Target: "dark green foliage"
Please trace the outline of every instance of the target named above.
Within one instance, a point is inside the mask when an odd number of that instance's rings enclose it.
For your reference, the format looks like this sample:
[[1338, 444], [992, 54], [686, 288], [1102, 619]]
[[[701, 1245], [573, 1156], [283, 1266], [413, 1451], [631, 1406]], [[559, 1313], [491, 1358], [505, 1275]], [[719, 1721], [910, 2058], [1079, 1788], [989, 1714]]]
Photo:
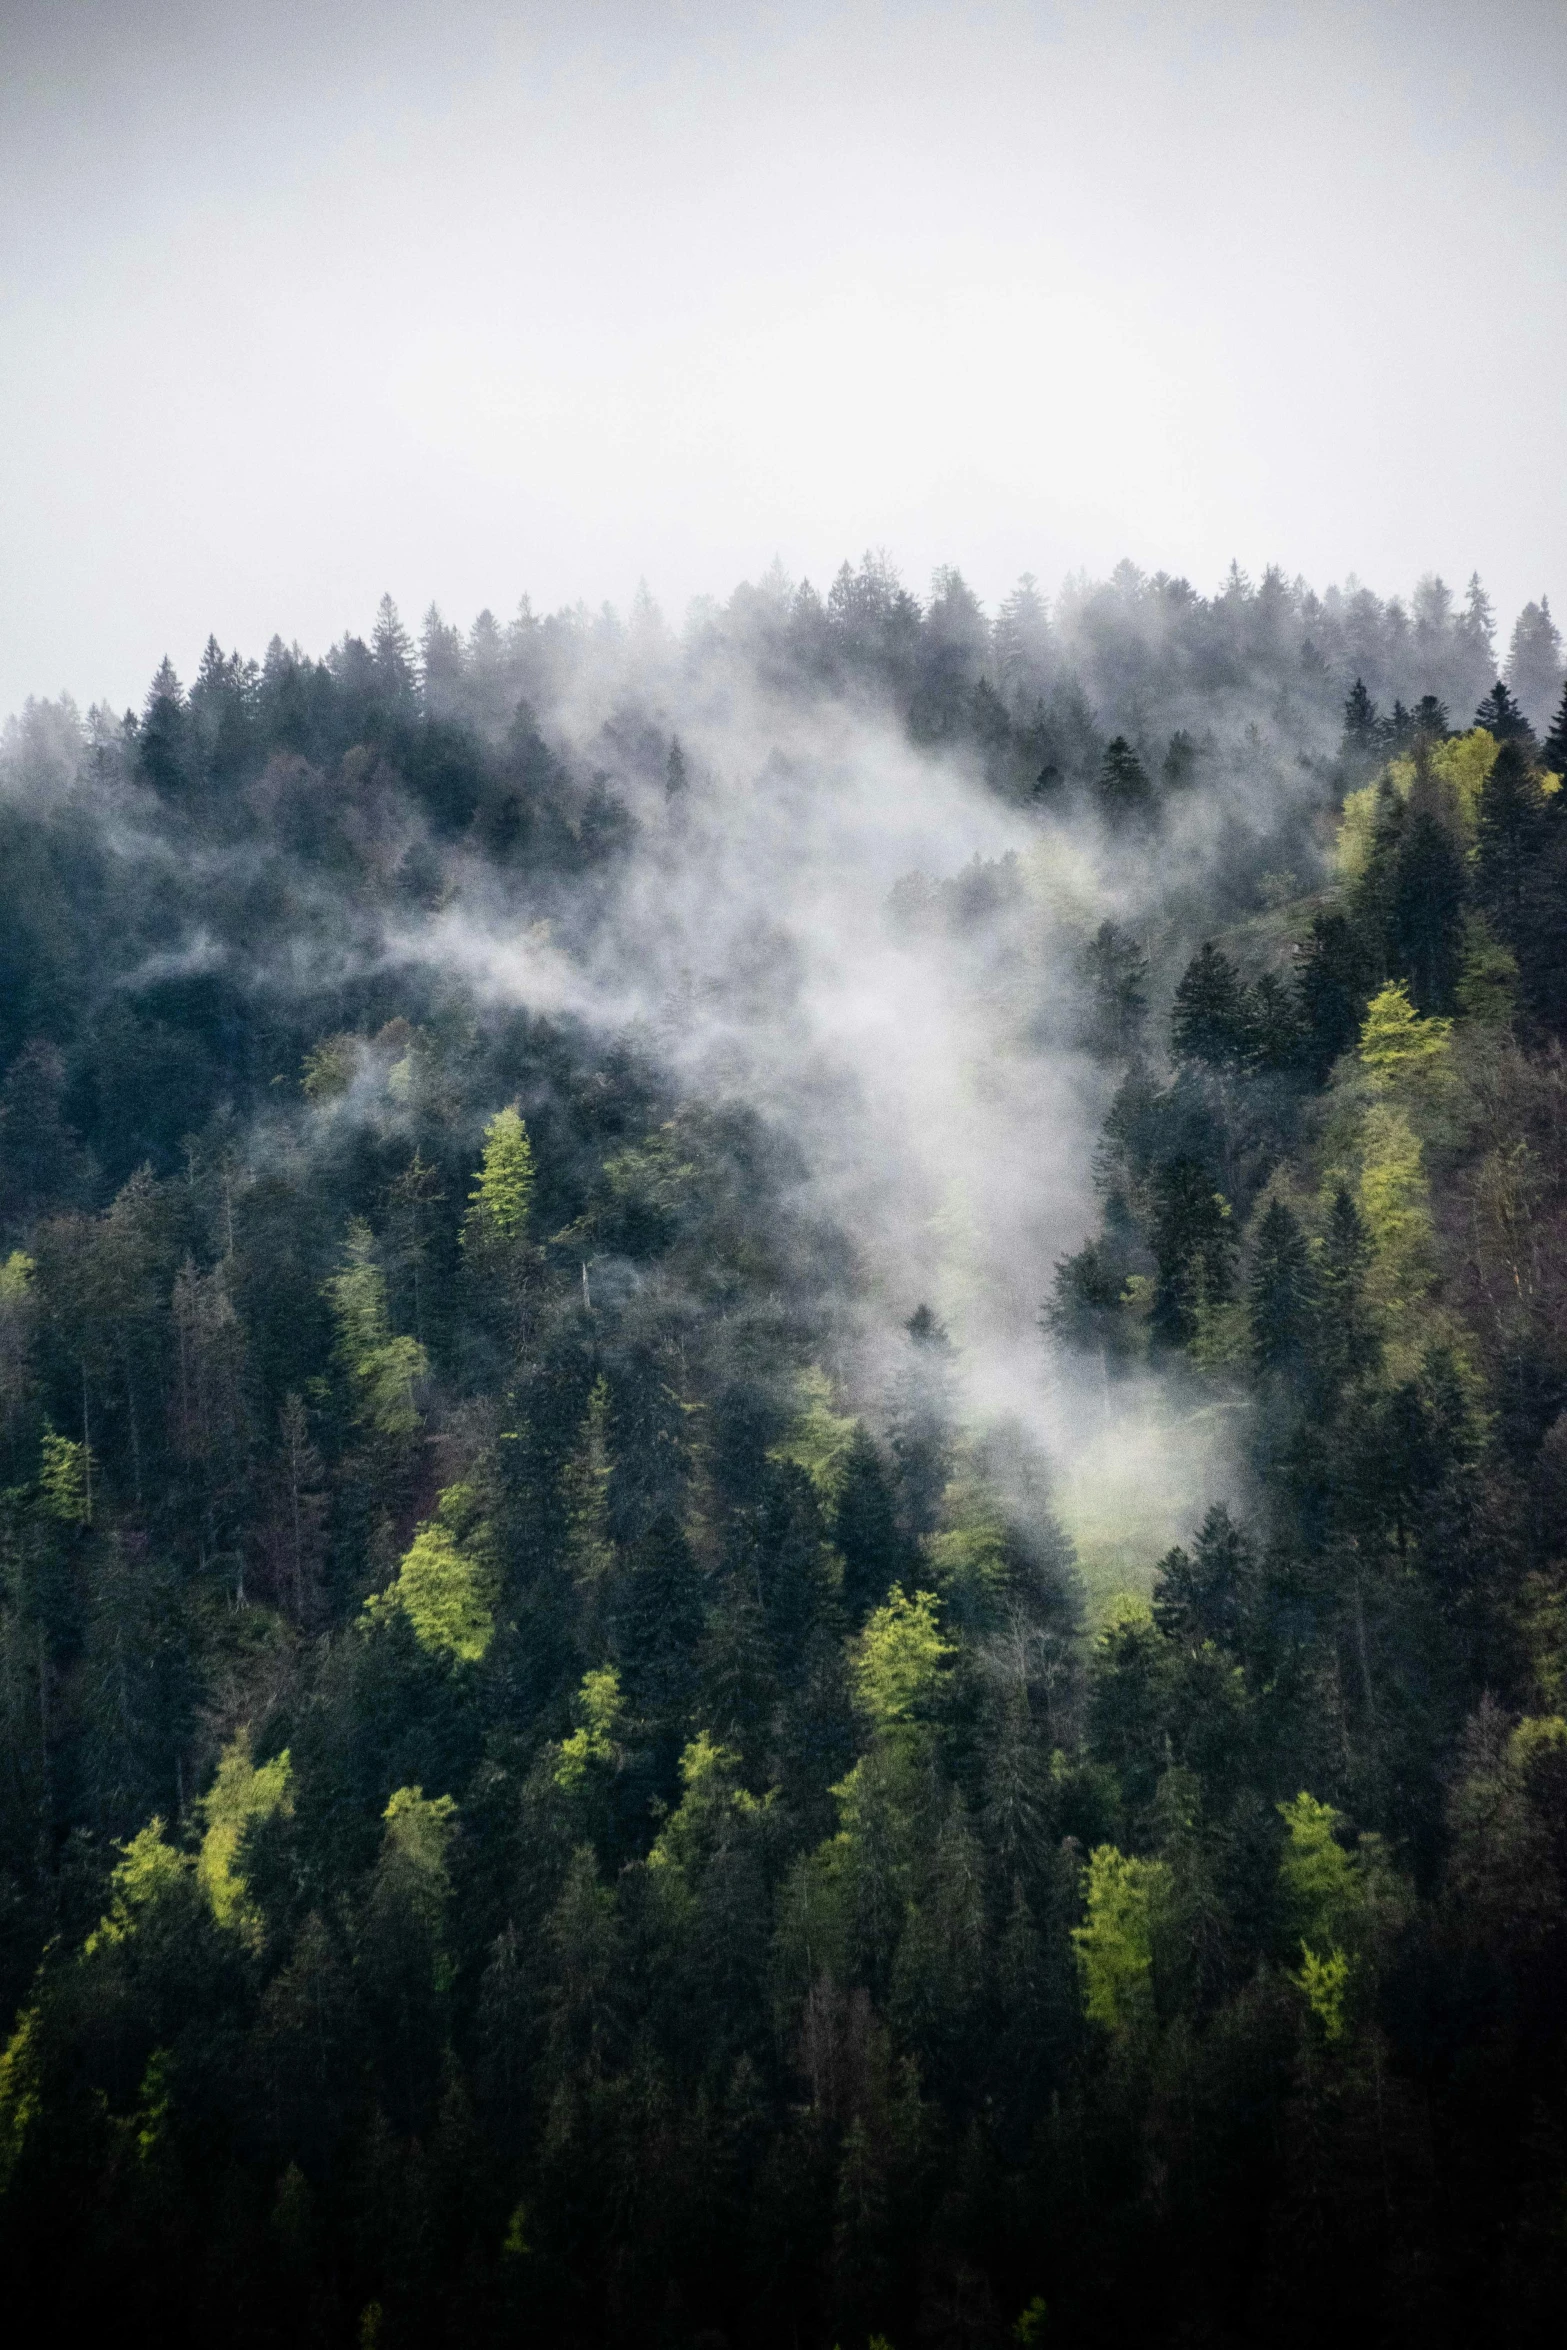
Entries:
[[1313, 915], [1310, 934], [1299, 959], [1299, 993], [1309, 1036], [1310, 1067], [1320, 1084], [1335, 1061], [1356, 1042], [1374, 981], [1375, 966], [1360, 929], [1341, 912], [1330, 910]]
[[1546, 772], [1567, 778], [1567, 684], [1564, 684], [1559, 704], [1542, 748], [1542, 762]]
[[1123, 736], [1111, 739], [1104, 752], [1096, 782], [1097, 803], [1108, 825], [1119, 828], [1147, 825], [1157, 813], [1157, 797], [1138, 753]]
[[[923, 608], [871, 557], [821, 597], [763, 582], [722, 621], [780, 706], [829, 686], [984, 779], [1040, 837], [1095, 794], [1121, 834], [1115, 891], [1075, 974], [1042, 949], [1029, 857], [986, 857], [900, 892], [899, 951], [951, 950], [1005, 1023], [996, 1082], [1034, 1085], [1040, 1048], [1113, 1097], [1095, 1167], [1101, 1224], [1055, 1268], [1052, 1436], [1088, 1524], [1162, 1498], [1146, 1428], [1233, 1498], [1172, 1549], [1108, 1529], [1149, 1599], [1083, 1596], [1034, 1433], [972, 1416], [970, 1368], [929, 1306], [859, 1357], [880, 1300], [845, 1238], [806, 1212], [802, 1146], [745, 1109], [678, 1095], [637, 1047], [471, 995], [450, 971], [387, 946], [478, 889], [504, 930], [594, 955], [629, 857], [684, 853], [722, 788], [655, 708], [619, 707], [585, 751], [568, 728], [575, 621], [423, 625], [417, 655], [392, 608], [321, 663], [273, 642], [260, 669], [209, 641], [188, 697], [165, 666], [140, 721], [96, 730], [73, 787], [18, 784], [0, 815], [11, 888], [0, 972], [0, 1986], [17, 2024], [0, 2081], [0, 2225], [8, 2308], [24, 2332], [253, 2343], [956, 2345], [1555, 2339], [1563, 2284], [1567, 1397], [1561, 817], [1504, 692], [1473, 862], [1456, 849], [1422, 749], [1491, 672], [1487, 607], [1423, 582], [1408, 622], [1235, 574], [1216, 598], [1126, 566], [1063, 618], [1020, 589], [993, 633], [955, 572]], [[1413, 752], [1414, 791], [1382, 790], [1365, 885], [1281, 909], [1278, 869], [1311, 873], [1344, 680], [1363, 665], [1336, 783]], [[1454, 1022], [1447, 1093], [1382, 1090], [1348, 1067], [1369, 995], [1393, 976]], [[500, 1237], [467, 1214], [487, 1128], [508, 1103], [528, 1122], [535, 1181], [528, 1217]], [[1312, 711], [1271, 834], [1265, 747], [1224, 716]], [[1062, 1208], [1033, 1165], [992, 1171], [1019, 1203], [1019, 1297]], [[1517, 960], [1517, 1010], [1482, 1021], [1456, 973], [1487, 934]], [[1161, 799], [1183, 869], [1140, 890]], [[1391, 1209], [1377, 1139], [1421, 1148]], [[1130, 739], [1168, 743], [1155, 795]], [[1287, 922], [1306, 931], [1293, 978], [1276, 968]], [[1196, 879], [1188, 841], [1229, 839]]]
[[1247, 1285], [1254, 1356], [1259, 1370], [1292, 1374], [1301, 1366], [1311, 1325], [1315, 1290], [1312, 1260], [1298, 1221], [1284, 1201], [1271, 1199], [1257, 1227]]
[[1220, 1305], [1230, 1295], [1237, 1247], [1230, 1207], [1219, 1193], [1205, 1165], [1193, 1159], [1179, 1156], [1159, 1169], [1154, 1181], [1154, 1203], [1148, 1239], [1157, 1267], [1154, 1325], [1170, 1342], [1186, 1343], [1196, 1335], [1203, 1307]]
[[1387, 959], [1392, 970], [1407, 979], [1415, 1007], [1424, 1014], [1444, 1014], [1452, 1011], [1462, 955], [1462, 916], [1467, 891], [1463, 854], [1438, 816], [1425, 805], [1415, 804], [1398, 846], [1388, 906]]
[[872, 1608], [882, 1603], [892, 1583], [900, 1578], [909, 1555], [898, 1529], [892, 1488], [879, 1449], [862, 1425], [851, 1440], [833, 1526], [833, 1539], [843, 1561], [843, 1602], [851, 1622], [857, 1625]]
[[1109, 920], [1103, 922], [1083, 954], [1083, 970], [1090, 997], [1083, 1038], [1088, 1049], [1109, 1058], [1129, 1059], [1139, 1051], [1143, 1040], [1148, 1006], [1148, 959], [1139, 942]]
[[1173, 1049], [1179, 1057], [1217, 1068], [1238, 1068], [1249, 1058], [1252, 1047], [1252, 1023], [1248, 991], [1231, 961], [1210, 942], [1205, 943], [1184, 973], [1176, 992], [1171, 1031]]
[[1533, 730], [1513, 694], [1501, 679], [1497, 679], [1476, 710], [1474, 723], [1490, 732], [1501, 743], [1518, 743], [1532, 747], [1534, 740]]

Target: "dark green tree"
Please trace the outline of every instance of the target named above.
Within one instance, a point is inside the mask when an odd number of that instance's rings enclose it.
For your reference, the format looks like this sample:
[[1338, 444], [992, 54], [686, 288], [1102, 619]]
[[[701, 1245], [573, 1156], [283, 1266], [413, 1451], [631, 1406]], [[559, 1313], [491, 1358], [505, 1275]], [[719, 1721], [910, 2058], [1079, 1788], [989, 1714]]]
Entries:
[[1106, 822], [1116, 829], [1148, 824], [1157, 812], [1157, 797], [1141, 760], [1125, 736], [1115, 736], [1104, 750], [1095, 786], [1097, 804]]
[[1516, 742], [1532, 746], [1534, 741], [1533, 729], [1516, 699], [1502, 680], [1497, 679], [1476, 710], [1474, 724], [1487, 730], [1501, 743]]

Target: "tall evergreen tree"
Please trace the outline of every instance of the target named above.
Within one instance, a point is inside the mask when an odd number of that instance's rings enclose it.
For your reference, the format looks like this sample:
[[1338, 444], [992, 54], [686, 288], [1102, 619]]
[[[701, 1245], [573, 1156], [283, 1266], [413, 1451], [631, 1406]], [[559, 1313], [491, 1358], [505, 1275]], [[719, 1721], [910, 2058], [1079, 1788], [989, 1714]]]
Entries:
[[1452, 1011], [1463, 951], [1463, 913], [1466, 894], [1466, 871], [1463, 856], [1432, 803], [1432, 793], [1417, 780], [1407, 822], [1397, 849], [1388, 904], [1387, 961], [1391, 970], [1407, 979], [1416, 1008], [1425, 1015]]
[[1527, 718], [1505, 683], [1498, 677], [1487, 695], [1481, 701], [1475, 713], [1475, 724], [1486, 729], [1500, 742], [1519, 742], [1532, 746], [1534, 739], [1533, 730]]
[[1557, 710], [1542, 749], [1542, 762], [1547, 772], [1556, 774], [1567, 784], [1567, 684], [1564, 684]]
[[1118, 828], [1150, 822], [1157, 811], [1157, 798], [1142, 762], [1126, 737], [1116, 735], [1106, 747], [1096, 781], [1096, 801], [1107, 823]]
[[1523, 714], [1535, 725], [1546, 725], [1563, 685], [1563, 651], [1561, 634], [1551, 616], [1548, 598], [1527, 604], [1520, 613], [1512, 633], [1506, 670], [1507, 682]]

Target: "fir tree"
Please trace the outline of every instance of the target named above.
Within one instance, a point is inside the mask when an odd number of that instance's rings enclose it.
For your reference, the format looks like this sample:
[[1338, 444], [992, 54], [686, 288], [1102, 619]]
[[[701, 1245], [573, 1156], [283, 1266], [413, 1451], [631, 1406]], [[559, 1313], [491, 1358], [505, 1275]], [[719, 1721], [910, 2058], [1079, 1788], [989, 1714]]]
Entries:
[[1230, 959], [1211, 942], [1206, 942], [1188, 965], [1176, 990], [1170, 1038], [1177, 1058], [1222, 1070], [1238, 1070], [1252, 1057], [1257, 1043], [1255, 1015], [1250, 991]]
[[1557, 710], [1542, 750], [1542, 761], [1547, 772], [1556, 774], [1567, 786], [1567, 684], [1564, 684]]
[[1117, 736], [1105, 747], [1096, 783], [1096, 797], [1101, 812], [1109, 824], [1118, 828], [1150, 821], [1157, 809], [1157, 799], [1139, 756], [1125, 737]]
[[1518, 742], [1532, 746], [1534, 741], [1533, 729], [1505, 683], [1499, 677], [1476, 709], [1475, 724], [1488, 730], [1499, 743]]
[[1260, 1370], [1289, 1372], [1302, 1362], [1311, 1318], [1314, 1291], [1311, 1256], [1297, 1218], [1281, 1199], [1271, 1200], [1257, 1229], [1247, 1289], [1254, 1357]]
[[1407, 978], [1416, 1007], [1424, 1014], [1451, 1012], [1462, 959], [1466, 875], [1463, 857], [1444, 824], [1425, 799], [1415, 799], [1396, 854], [1388, 911], [1387, 944], [1389, 967]]
[[1538, 603], [1531, 602], [1522, 609], [1512, 632], [1506, 671], [1507, 681], [1523, 714], [1539, 724], [1545, 723], [1563, 686], [1562, 637], [1551, 616], [1548, 598], [1542, 596]]

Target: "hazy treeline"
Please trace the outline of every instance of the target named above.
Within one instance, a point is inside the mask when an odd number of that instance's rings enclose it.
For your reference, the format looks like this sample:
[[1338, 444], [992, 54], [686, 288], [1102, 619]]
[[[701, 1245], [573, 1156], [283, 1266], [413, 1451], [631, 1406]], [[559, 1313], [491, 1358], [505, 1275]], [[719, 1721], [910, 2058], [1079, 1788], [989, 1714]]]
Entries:
[[[1567, 695], [1543, 598], [1499, 662], [1486, 598], [1424, 583], [1408, 606], [1235, 575], [1214, 598], [1131, 570], [984, 614], [955, 572], [919, 601], [872, 559], [820, 596], [774, 576], [668, 631], [654, 609], [405, 633], [394, 609], [324, 658], [207, 654], [188, 690], [165, 663], [139, 716], [34, 703], [6, 736], [0, 1067], [0, 1979], [0, 2221], [11, 2306], [185, 2340], [931, 2343], [1547, 2339], [1566, 2283], [1567, 1641]], [[1081, 1428], [1125, 1429], [1153, 1394], [1227, 1467], [1232, 1498], [1119, 1594], [1064, 1528], [1050, 1488]], [[828, 880], [887, 841], [861, 960], [816, 935]]]

